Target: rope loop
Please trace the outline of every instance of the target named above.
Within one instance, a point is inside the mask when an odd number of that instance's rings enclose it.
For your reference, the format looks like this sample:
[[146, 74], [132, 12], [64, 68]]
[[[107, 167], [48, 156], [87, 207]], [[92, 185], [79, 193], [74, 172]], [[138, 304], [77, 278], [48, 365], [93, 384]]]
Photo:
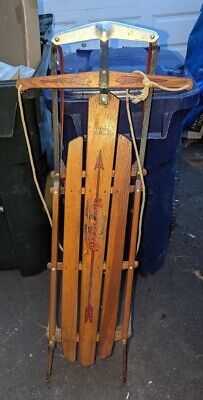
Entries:
[[137, 104], [142, 101], [145, 101], [149, 94], [150, 89], [155, 88], [168, 91], [175, 92], [188, 89], [188, 85], [183, 86], [180, 88], [168, 88], [157, 83], [149, 79], [145, 73], [141, 71], [134, 71], [134, 73], [140, 74], [143, 78], [142, 83], [144, 87], [138, 94], [134, 95], [130, 94], [128, 90], [126, 90], [126, 108], [131, 137], [136, 157], [138, 169], [142, 187], [142, 202], [140, 210], [139, 223], [138, 237], [137, 241], [136, 252], [137, 253], [139, 249], [141, 241], [142, 227], [143, 216], [145, 204], [146, 194], [145, 184], [144, 180], [142, 167], [140, 161], [139, 154], [136, 141], [136, 136], [134, 127], [131, 114], [130, 105], [130, 99], [133, 104]]
[[149, 94], [149, 90], [153, 88], [167, 91], [174, 92], [182, 91], [188, 89], [188, 84], [185, 85], [179, 88], [171, 88], [161, 85], [157, 83], [152, 80], [150, 80], [144, 72], [137, 70], [136, 70], [132, 72], [139, 74], [143, 77], [142, 83], [144, 87], [138, 94], [133, 95], [128, 92], [129, 96], [129, 99], [133, 102], [131, 103], [137, 104], [142, 101], [145, 101]]

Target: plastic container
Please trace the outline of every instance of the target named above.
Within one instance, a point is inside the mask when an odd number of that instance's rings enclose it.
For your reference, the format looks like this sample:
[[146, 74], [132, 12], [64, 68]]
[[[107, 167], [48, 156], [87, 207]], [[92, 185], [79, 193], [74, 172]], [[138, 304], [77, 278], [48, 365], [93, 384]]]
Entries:
[[[169, 235], [174, 201], [174, 191], [177, 157], [180, 151], [182, 128], [182, 121], [188, 110], [198, 103], [199, 91], [195, 85], [191, 91], [175, 93], [159, 91], [154, 92], [152, 105], [145, 165], [148, 172], [146, 178], [147, 196], [143, 224], [142, 240], [138, 258], [142, 274], [154, 273], [163, 266], [168, 246]], [[87, 134], [87, 99], [92, 93], [85, 91], [79, 91], [75, 92], [65, 91], [64, 147], [66, 152], [67, 143], [76, 136]], [[110, 49], [109, 56], [109, 68], [113, 70], [126, 71], [140, 70], [145, 71], [146, 65], [146, 48], [124, 48], [122, 49]], [[84, 50], [65, 56], [65, 73], [95, 70], [99, 70], [99, 51]], [[185, 76], [189, 75], [181, 61], [174, 53], [168, 50], [160, 50], [158, 58], [156, 73], [164, 75]], [[119, 95], [121, 103], [118, 125], [118, 132], [129, 135], [129, 127], [126, 112], [124, 93]], [[132, 116], [137, 138], [140, 138], [143, 114], [143, 102], [132, 106]], [[51, 102], [50, 91], [45, 91], [45, 98], [47, 106], [51, 111]]]
[[[50, 252], [50, 234], [51, 232], [48, 220], [38, 196], [33, 179], [25, 140], [18, 106], [17, 93], [15, 86], [15, 81], [2, 81], [0, 84], [0, 103], [3, 107], [3, 111], [0, 115], [0, 215], [0, 230], [1, 234], [0, 247], [0, 269], [6, 269], [19, 268], [24, 276], [34, 274], [43, 270], [46, 266]], [[41, 102], [41, 91], [32, 91], [27, 95], [23, 95], [23, 99], [26, 121], [38, 178], [42, 190], [43, 192], [48, 170], [47, 165], [46, 154], [42, 152], [40, 136], [40, 126], [42, 113]], [[34, 75], [46, 75], [48, 67], [50, 50], [50, 45], [47, 43], [42, 46], [43, 52], [41, 62]]]

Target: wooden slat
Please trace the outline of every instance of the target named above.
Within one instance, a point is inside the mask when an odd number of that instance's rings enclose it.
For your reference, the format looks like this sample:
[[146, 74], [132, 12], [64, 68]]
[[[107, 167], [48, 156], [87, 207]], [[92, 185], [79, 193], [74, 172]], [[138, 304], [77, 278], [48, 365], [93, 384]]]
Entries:
[[[134, 193], [135, 191], [135, 185], [130, 185], [129, 188], [129, 193]], [[64, 195], [65, 193], [65, 189], [64, 187], [60, 187], [60, 194]], [[83, 187], [81, 192], [83, 196], [84, 193], [85, 195], [85, 188]], [[111, 187], [110, 189], [110, 193], [113, 193], [114, 191], [114, 187]]]
[[56, 309], [57, 287], [57, 272], [58, 250], [58, 233], [59, 211], [59, 181], [55, 181], [53, 191], [53, 202], [52, 225], [52, 232], [51, 255], [51, 260], [50, 267], [51, 265], [50, 288], [50, 295], [49, 316], [49, 345], [54, 346], [55, 342], [56, 317]]
[[133, 279], [134, 271], [134, 265], [137, 249], [137, 241], [139, 229], [139, 215], [140, 211], [141, 191], [141, 182], [139, 178], [136, 181], [136, 189], [134, 198], [133, 215], [132, 225], [131, 232], [130, 249], [129, 254], [129, 268], [127, 272], [125, 287], [124, 304], [123, 314], [122, 331], [122, 340], [127, 341], [130, 319], [132, 296]]
[[[65, 165], [63, 163], [63, 166], [60, 171], [60, 176], [61, 180], [64, 180], [65, 179], [66, 169]], [[137, 166], [136, 161], [132, 166], [131, 175], [132, 177], [137, 175]], [[82, 173], [82, 177], [85, 178], [86, 174], [86, 173], [83, 169]], [[147, 173], [146, 169], [143, 169], [143, 175], [145, 176]], [[112, 172], [112, 177], [114, 177], [115, 173], [114, 169]], [[125, 135], [126, 138], [127, 136], [130, 140], [130, 135]], [[52, 173], [51, 174], [52, 176]]]
[[119, 100], [110, 93], [108, 106], [100, 104], [100, 96], [98, 95], [92, 97], [89, 101], [88, 126], [87, 158], [86, 169], [85, 199], [84, 222], [83, 248], [82, 269], [81, 296], [80, 321], [80, 335], [79, 354], [80, 362], [84, 365], [90, 365], [94, 363], [95, 359], [95, 354], [100, 296], [103, 268], [106, 234], [112, 174], [118, 115], [119, 105]]
[[[122, 264], [122, 269], [125, 270], [129, 268], [129, 261], [123, 261]], [[62, 262], [58, 262], [57, 265], [57, 270], [63, 270], [63, 264]], [[106, 262], [103, 263], [103, 268], [102, 268], [104, 272], [106, 269]], [[82, 270], [82, 264], [83, 263], [79, 262], [79, 270]], [[136, 268], [138, 266], [138, 262], [136, 261], [135, 260], [134, 268]], [[47, 266], [48, 269], [51, 269], [51, 263], [48, 263]]]
[[114, 187], [111, 210], [107, 254], [107, 260], [102, 307], [102, 312], [100, 330], [100, 339], [98, 349], [98, 354], [100, 358], [104, 358], [110, 356], [112, 349], [116, 327], [121, 277], [123, 257], [126, 224], [128, 207], [131, 164], [131, 141], [120, 135], [119, 134], [117, 150], [115, 173]]
[[[119, 324], [116, 328], [114, 339], [114, 341], [121, 341], [121, 336], [122, 326], [120, 325]], [[61, 334], [61, 327], [60, 329], [57, 325], [55, 333], [55, 338], [56, 342], [60, 342], [62, 341]], [[46, 335], [48, 339], [49, 337], [49, 326], [46, 330]], [[80, 338], [79, 337], [79, 333], [77, 333], [76, 341], [79, 342]], [[99, 342], [99, 337], [100, 337], [99, 333], [97, 333], [96, 341]], [[129, 329], [128, 337], [132, 336], [131, 335], [131, 332]]]
[[[18, 79], [16, 82], [17, 89], [21, 84], [21, 91], [37, 88], [47, 88], [52, 89], [59, 88], [57, 89], [64, 88], [77, 89], [79, 88], [88, 89], [94, 88], [99, 90], [99, 72], [85, 72], [77, 74], [62, 74], [54, 76], [48, 76]], [[143, 88], [143, 78], [140, 74], [136, 73], [126, 73], [114, 71], [109, 71], [109, 88], [120, 88], [126, 89]], [[152, 75], [147, 75], [152, 81], [170, 88], [179, 88], [183, 86], [188, 85], [187, 90], [191, 90], [193, 86], [193, 81], [191, 78], [177, 77], [168, 76]]]
[[79, 260], [80, 230], [81, 198], [82, 174], [82, 165], [83, 143], [82, 137], [78, 137], [69, 143], [68, 150], [65, 191], [64, 224], [63, 264], [62, 287], [62, 347], [64, 356], [73, 361], [76, 359], [76, 347], [77, 325], [78, 295], [78, 282]]

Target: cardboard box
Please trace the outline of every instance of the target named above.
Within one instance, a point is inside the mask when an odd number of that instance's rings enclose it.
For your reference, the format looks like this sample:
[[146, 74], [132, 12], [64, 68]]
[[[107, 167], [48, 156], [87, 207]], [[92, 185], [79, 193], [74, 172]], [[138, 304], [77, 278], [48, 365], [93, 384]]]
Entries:
[[25, 65], [36, 69], [40, 61], [41, 55], [39, 21], [37, 0], [0, 0], [0, 60], [11, 65], [17, 66], [18, 65]]
[[203, 137], [203, 114], [201, 114], [198, 119], [194, 122], [190, 128], [190, 130], [183, 132], [183, 137], [189, 139], [194, 139], [194, 140], [198, 139], [202, 139]]

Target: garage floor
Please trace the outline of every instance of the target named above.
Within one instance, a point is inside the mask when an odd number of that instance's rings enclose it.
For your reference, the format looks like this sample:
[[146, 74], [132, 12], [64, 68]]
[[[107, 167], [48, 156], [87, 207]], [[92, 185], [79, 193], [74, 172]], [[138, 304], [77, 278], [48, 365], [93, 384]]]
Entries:
[[175, 228], [172, 234], [167, 258], [164, 268], [156, 275], [145, 278], [138, 277], [135, 300], [134, 336], [131, 342], [129, 356], [128, 382], [125, 386], [121, 381], [121, 348], [117, 343], [112, 357], [89, 368], [83, 368], [78, 363], [70, 364], [63, 358], [59, 346], [56, 350], [51, 383], [48, 387], [45, 380], [47, 353], [45, 334], [45, 327], [47, 322], [48, 300], [48, 283], [49, 275], [47, 271], [37, 276], [23, 279], [18, 271], [0, 271], [0, 400], [26, 400], [30, 399], [43, 400], [76, 400], [81, 399], [112, 400], [200, 400], [203, 396], [203, 346], [202, 329], [203, 325], [202, 310], [202, 277], [201, 273], [203, 257], [203, 203], [203, 147], [198, 143], [184, 148], [177, 198], [177, 219]]

